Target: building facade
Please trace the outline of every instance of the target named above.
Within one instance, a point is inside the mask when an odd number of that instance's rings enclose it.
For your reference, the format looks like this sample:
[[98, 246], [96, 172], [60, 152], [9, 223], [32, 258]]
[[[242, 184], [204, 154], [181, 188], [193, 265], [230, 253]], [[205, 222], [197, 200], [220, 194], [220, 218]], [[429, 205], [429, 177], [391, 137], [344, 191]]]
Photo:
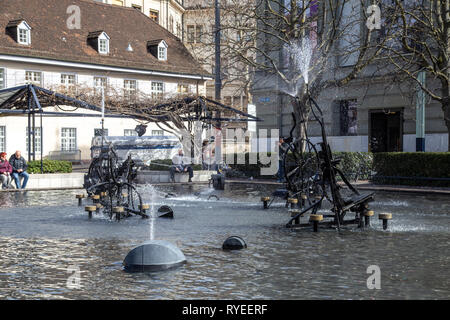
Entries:
[[92, 0], [99, 2], [119, 6], [131, 7], [140, 11], [146, 15], [178, 37], [181, 38], [183, 34], [183, 15], [185, 11], [183, 4], [184, 0]]
[[[5, 31], [0, 35], [0, 89], [31, 83], [44, 88], [72, 93], [77, 98], [77, 93], [85, 88], [104, 89], [106, 93], [113, 91], [126, 99], [140, 93], [153, 96], [171, 96], [183, 91], [205, 95], [205, 81], [211, 78], [192, 57], [179, 39], [142, 13], [130, 8], [124, 8], [80, 0], [76, 1], [62, 0], [4, 0], [0, 9], [0, 28]], [[101, 133], [101, 124], [100, 117], [70, 117], [70, 113], [74, 108], [63, 106], [53, 106], [48, 111], [66, 112], [69, 116], [43, 117], [43, 133], [36, 127], [35, 137], [36, 155], [38, 159], [42, 148], [44, 158], [53, 152], [80, 150], [82, 159], [90, 159], [90, 150], [92, 138]], [[28, 156], [28, 122], [26, 116], [14, 116], [2, 114], [0, 118], [0, 150], [11, 154], [17, 150], [21, 150], [24, 156]], [[106, 134], [110, 136], [136, 135], [134, 129], [139, 122], [129, 118], [106, 118], [105, 123]], [[68, 28], [73, 12], [67, 9], [73, 5], [77, 6], [81, 14], [81, 24], [79, 29]], [[154, 123], [150, 123], [146, 135], [162, 135], [167, 134]], [[77, 113], [93, 113], [86, 110], [76, 110]], [[43, 136], [43, 145], [39, 144]], [[135, 23], [129, 24], [130, 18]], [[108, 22], [116, 21], [115, 25]]]
[[[386, 62], [381, 55], [377, 60], [362, 71], [357, 78], [344, 87], [332, 87], [322, 91], [316, 100], [323, 110], [326, 130], [331, 147], [333, 151], [390, 152], [399, 151], [416, 152], [416, 107], [418, 91], [417, 84], [413, 81], [400, 81], [393, 70], [382, 66]], [[253, 100], [256, 107], [257, 116], [265, 120], [257, 124], [258, 129], [280, 129], [280, 136], [288, 136], [293, 123], [291, 114], [293, 110], [290, 96], [284, 92], [284, 86], [280, 79], [263, 72], [257, 72], [252, 90]], [[425, 150], [432, 152], [443, 152], [448, 151], [448, 132], [444, 119], [444, 115], [440, 104], [427, 98], [425, 109]], [[324, 78], [334, 79], [335, 75], [341, 75], [352, 67], [358, 54], [357, 48], [347, 58], [343, 59], [339, 52], [339, 46], [341, 42], [350, 41], [344, 36], [337, 45], [335, 51], [329, 58], [333, 60], [332, 67], [325, 73]], [[349, 17], [363, 12], [359, 0], [349, 2], [349, 9], [344, 8], [342, 22]], [[355, 24], [347, 30], [346, 37], [358, 37], [362, 32], [366, 32], [365, 24]], [[311, 120], [309, 130], [316, 141], [320, 140], [320, 128]], [[284, 48], [277, 54], [281, 57], [285, 56]], [[283, 68], [282, 63], [280, 58], [280, 68]]]
[[[239, 41], [240, 34], [238, 30], [230, 27], [235, 23], [235, 17], [229, 18], [231, 16], [227, 10], [222, 9], [221, 14], [221, 79], [222, 85], [220, 101], [226, 105], [230, 106], [247, 113], [249, 102], [251, 105], [250, 85], [251, 81], [248, 66], [237, 63], [229, 49]], [[187, 48], [198, 62], [202, 65], [204, 69], [214, 74], [216, 73], [215, 66], [215, 12], [214, 1], [196, 0], [185, 0], [184, 3], [186, 10], [184, 14], [184, 31], [183, 42]], [[234, 137], [237, 130], [248, 130], [248, 123], [228, 123], [223, 129], [225, 149], [227, 142], [234, 143]], [[206, 96], [212, 99], [216, 99], [215, 94], [215, 81], [211, 80], [206, 82]]]

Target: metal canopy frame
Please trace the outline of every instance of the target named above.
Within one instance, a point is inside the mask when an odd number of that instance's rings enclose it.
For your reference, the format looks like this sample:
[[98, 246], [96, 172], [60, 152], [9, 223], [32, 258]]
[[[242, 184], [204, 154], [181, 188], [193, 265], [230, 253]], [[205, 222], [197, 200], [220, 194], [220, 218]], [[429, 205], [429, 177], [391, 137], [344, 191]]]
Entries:
[[[28, 84], [0, 90], [0, 116], [9, 116], [28, 115], [28, 161], [36, 160], [36, 148], [35, 144], [36, 130], [36, 113], [40, 118], [41, 170], [43, 174], [43, 139], [42, 120], [43, 116], [54, 117], [62, 116], [79, 117], [101, 117], [102, 108], [96, 105], [50, 90], [32, 84]], [[118, 110], [106, 108], [104, 116], [112, 118], [131, 118], [151, 122], [171, 121], [170, 113], [176, 114], [182, 121], [198, 121], [209, 123], [215, 122], [220, 126], [221, 122], [263, 121], [261, 119], [213, 100], [199, 96], [190, 96], [173, 100], [168, 102], [151, 106], [144, 102], [131, 103]], [[98, 112], [100, 114], [87, 114], [70, 111], [60, 112], [45, 111], [43, 108], [57, 105], [65, 105]], [[219, 116], [223, 111], [230, 111], [244, 118], [227, 118]]]

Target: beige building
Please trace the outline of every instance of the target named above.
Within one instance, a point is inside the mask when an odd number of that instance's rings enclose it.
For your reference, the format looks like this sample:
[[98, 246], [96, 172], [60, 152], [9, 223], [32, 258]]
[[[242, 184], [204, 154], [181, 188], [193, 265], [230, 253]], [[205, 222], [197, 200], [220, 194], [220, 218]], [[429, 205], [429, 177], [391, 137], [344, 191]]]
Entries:
[[93, 0], [95, 1], [120, 6], [133, 7], [148, 16], [175, 35], [181, 38], [183, 25], [183, 15], [185, 11], [183, 4], [183, 0]]
[[[77, 88], [103, 88], [106, 93], [115, 92], [126, 98], [131, 98], [140, 93], [153, 96], [174, 96], [183, 89], [205, 96], [205, 80], [212, 79], [193, 58], [178, 38], [140, 13], [130, 8], [122, 8], [79, 0], [3, 0], [0, 9], [0, 27], [3, 31], [0, 35], [0, 90], [31, 84], [48, 89], [66, 89], [62, 92], [75, 92], [72, 96], [76, 96]], [[76, 110], [84, 116], [69, 116], [75, 109], [67, 106], [56, 106], [44, 111], [65, 112], [64, 116], [44, 116], [42, 130], [38, 127], [35, 133], [36, 156], [39, 158], [41, 150], [44, 158], [55, 152], [64, 153], [80, 152], [82, 161], [90, 159], [90, 150], [92, 138], [97, 135], [101, 129], [100, 117], [89, 117], [94, 111]], [[0, 151], [11, 154], [16, 150], [28, 150], [29, 143], [27, 139], [28, 125], [27, 116], [2, 114], [0, 118]], [[139, 122], [128, 118], [105, 118], [106, 136], [128, 136], [137, 134], [134, 129]], [[80, 9], [83, 22], [80, 29], [68, 29], [66, 9], [75, 3]], [[146, 135], [170, 135], [154, 123], [149, 123]], [[25, 157], [29, 156], [28, 152], [23, 152]], [[17, 12], [17, 6], [22, 9]], [[111, 19], [117, 23], [111, 24]]]
[[[184, 14], [184, 35], [183, 40], [185, 45], [197, 61], [210, 73], [215, 74], [215, 14], [214, 1], [196, 0], [185, 0], [184, 3], [186, 10]], [[249, 110], [248, 106], [251, 101], [251, 97], [249, 93], [250, 83], [250, 77], [247, 66], [237, 64], [228, 52], [230, 47], [240, 41], [240, 34], [234, 31], [229, 26], [235, 22], [229, 18], [226, 11], [222, 10], [221, 15], [221, 24], [222, 28], [221, 35], [221, 73], [222, 87], [220, 101], [225, 104], [245, 112]], [[206, 96], [215, 100], [215, 81], [211, 80], [206, 82]], [[228, 132], [232, 134], [236, 128], [248, 129], [247, 123], [228, 123], [224, 129], [229, 129]], [[232, 142], [233, 137], [227, 137], [225, 132], [224, 140]]]

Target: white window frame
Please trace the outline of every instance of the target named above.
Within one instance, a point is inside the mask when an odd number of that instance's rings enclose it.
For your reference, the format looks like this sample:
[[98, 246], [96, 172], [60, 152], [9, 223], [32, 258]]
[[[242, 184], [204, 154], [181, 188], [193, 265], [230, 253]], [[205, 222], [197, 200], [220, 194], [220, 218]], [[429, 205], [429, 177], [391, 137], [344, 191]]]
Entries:
[[152, 130], [151, 136], [164, 136], [164, 131], [162, 130]]
[[[138, 85], [138, 81], [135, 79], [124, 79], [123, 84], [123, 91], [124, 97], [126, 100], [131, 99], [135, 99], [137, 96]], [[132, 83], [134, 82], [135, 84], [134, 89], [129, 86], [126, 85], [127, 82]], [[134, 93], [131, 92], [135, 91], [134, 92]]]
[[0, 67], [0, 80], [1, 78], [0, 85], [0, 89], [3, 89], [7, 87], [6, 84], [6, 68]]
[[135, 129], [124, 129], [124, 136], [138, 136], [138, 134]]
[[[158, 45], [158, 50], [157, 52], [158, 60], [163, 61], [167, 61], [167, 51], [168, 47], [167, 43], [163, 40]], [[163, 54], [160, 53], [162, 52]]]
[[[6, 141], [7, 143], [6, 136], [6, 126], [0, 126], [0, 152], [6, 152]], [[2, 144], [4, 149], [2, 151]]]
[[[77, 128], [74, 128], [64, 127], [62, 128], [61, 129], [61, 151], [76, 151], [77, 149]], [[70, 133], [70, 130], [74, 130], [75, 134], [75, 136], [74, 137], [68, 136], [63, 135], [63, 133], [66, 131], [64, 130], [69, 130], [68, 133]], [[71, 143], [71, 141], [74, 141], [73, 146], [74, 144], [74, 149], [70, 148]], [[66, 144], [69, 147], [69, 148], [66, 148]]]
[[[35, 130], [40, 132], [38, 134], [36, 131], [35, 136], [34, 142], [35, 148], [35, 152], [37, 153], [41, 153], [41, 127], [35, 127]], [[26, 130], [26, 149], [28, 153], [29, 144], [28, 135], [29, 128], [27, 125]], [[32, 147], [30, 150], [31, 150], [32, 153]]]
[[[164, 82], [160, 81], [152, 81], [151, 84], [151, 95], [153, 99], [155, 99], [162, 98], [164, 94]], [[161, 85], [161, 90], [158, 89], [159, 85]]]
[[[109, 54], [110, 50], [110, 44], [109, 46], [110, 37], [104, 32], [99, 35], [97, 40], [98, 42], [98, 52], [101, 54], [105, 55]], [[102, 46], [103, 41], [105, 45], [104, 48], [104, 50]]]
[[[43, 72], [38, 70], [25, 70], [25, 83], [28, 84], [34, 84], [40, 86], [42, 86], [43, 80]], [[32, 75], [32, 80], [27, 80], [27, 73], [31, 73]], [[35, 81], [35, 79], [34, 79], [36, 74], [39, 74], [40, 79], [39, 81]]]
[[[94, 89], [96, 93], [101, 94], [101, 92], [99, 89], [103, 87], [105, 93], [105, 95], [108, 87], [108, 83], [109, 81], [108, 77], [104, 76], [93, 76], [93, 83]], [[104, 79], [104, 84], [98, 85], [97, 80], [99, 79], [103, 80], [101, 81], [102, 83]]]
[[[73, 73], [61, 73], [60, 80], [60, 85], [66, 89], [69, 93], [71, 90], [70, 86], [71, 87], [75, 88], [74, 89], [73, 93], [75, 94], [76, 92], [77, 78], [77, 74]], [[74, 77], [74, 81], [73, 84], [68, 83], [68, 80], [67, 82], [69, 76], [73, 76]], [[67, 76], [67, 78], [66, 78], [63, 83], [63, 77], [64, 77]]]
[[[26, 45], [30, 45], [31, 43], [31, 27], [24, 21], [22, 21], [17, 27], [17, 41], [19, 44]], [[21, 38], [21, 31], [25, 32], [25, 40], [22, 41]]]

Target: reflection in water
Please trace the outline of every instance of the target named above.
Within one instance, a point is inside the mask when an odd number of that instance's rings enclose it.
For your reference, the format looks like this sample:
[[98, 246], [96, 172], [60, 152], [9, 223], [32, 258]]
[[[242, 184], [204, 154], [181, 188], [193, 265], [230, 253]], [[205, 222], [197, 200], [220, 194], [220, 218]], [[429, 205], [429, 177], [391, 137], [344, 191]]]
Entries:
[[[177, 244], [186, 256], [188, 263], [178, 269], [166, 272], [141, 274], [129, 274], [122, 270], [122, 260], [132, 248], [149, 239], [150, 219], [131, 218], [118, 223], [98, 215], [89, 221], [82, 207], [78, 207], [74, 191], [54, 192], [0, 193], [0, 297], [4, 299], [256, 299], [346, 299], [350, 298], [407, 299], [450, 298], [449, 256], [450, 238], [450, 204], [446, 197], [378, 194], [372, 206], [376, 212], [391, 212], [395, 215], [388, 232], [382, 231], [381, 224], [376, 218], [370, 231], [348, 230], [341, 233], [331, 230], [317, 233], [287, 230], [283, 226], [290, 216], [281, 202], [269, 210], [261, 210], [260, 196], [269, 192], [261, 186], [231, 185], [223, 192], [195, 185], [188, 193], [186, 188], [159, 188], [158, 193], [145, 186], [141, 188], [145, 202], [152, 203], [152, 211], [165, 203], [175, 210], [175, 220], [155, 219], [153, 231], [155, 239], [169, 240]], [[225, 252], [220, 249], [223, 241], [230, 235], [243, 236], [249, 248], [236, 252]], [[378, 265], [382, 271], [381, 290], [369, 290], [366, 286], [368, 265]], [[67, 289], [68, 267], [77, 265], [81, 272], [81, 289]], [[172, 192], [178, 195], [169, 199], [163, 198], [164, 192]], [[213, 194], [218, 196], [220, 200], [207, 200]]]

